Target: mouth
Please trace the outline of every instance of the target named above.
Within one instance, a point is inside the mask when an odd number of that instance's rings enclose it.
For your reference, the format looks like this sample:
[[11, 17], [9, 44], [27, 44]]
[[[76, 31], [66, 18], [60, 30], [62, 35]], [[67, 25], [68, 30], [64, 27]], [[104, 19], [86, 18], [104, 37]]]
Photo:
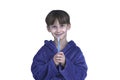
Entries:
[[54, 34], [57, 36], [55, 37], [59, 37], [63, 34]]

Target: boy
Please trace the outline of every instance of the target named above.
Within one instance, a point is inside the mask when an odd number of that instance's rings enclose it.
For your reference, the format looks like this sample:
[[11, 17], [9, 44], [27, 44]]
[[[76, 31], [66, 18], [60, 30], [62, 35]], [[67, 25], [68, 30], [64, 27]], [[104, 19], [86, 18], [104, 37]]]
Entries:
[[[70, 18], [67, 12], [66, 12], [62, 10], [53, 10], [47, 15], [46, 19], [47, 29], [53, 36], [54, 38], [54, 41], [50, 40], [51, 41], [45, 40], [45, 43], [37, 53], [34, 57], [33, 62], [31, 68], [32, 73], [35, 80], [85, 80], [85, 78], [87, 75], [87, 66], [83, 55], [80, 49], [72, 40], [68, 42], [67, 39], [67, 32], [70, 28], [71, 27], [70, 22]], [[59, 48], [60, 50], [60, 51], [58, 50]]]

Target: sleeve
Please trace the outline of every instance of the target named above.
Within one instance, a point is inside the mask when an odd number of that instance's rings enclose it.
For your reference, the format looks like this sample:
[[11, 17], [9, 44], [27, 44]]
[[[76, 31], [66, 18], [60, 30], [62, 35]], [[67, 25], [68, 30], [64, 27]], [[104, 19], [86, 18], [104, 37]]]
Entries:
[[53, 59], [48, 60], [50, 61], [45, 61], [47, 60], [45, 55], [45, 51], [41, 50], [39, 51], [38, 52], [35, 56], [33, 60], [33, 62], [31, 68], [32, 73], [35, 80], [48, 80], [55, 76], [56, 76], [56, 75], [58, 71], [53, 61]]
[[66, 64], [63, 70], [61, 68], [60, 71], [63, 76], [64, 76], [65, 80], [84, 80], [87, 75], [87, 67], [84, 56], [83, 55], [81, 51], [79, 50], [76, 51], [78, 52], [74, 53], [78, 55], [75, 55], [73, 59], [75, 60], [71, 60], [66, 58]]

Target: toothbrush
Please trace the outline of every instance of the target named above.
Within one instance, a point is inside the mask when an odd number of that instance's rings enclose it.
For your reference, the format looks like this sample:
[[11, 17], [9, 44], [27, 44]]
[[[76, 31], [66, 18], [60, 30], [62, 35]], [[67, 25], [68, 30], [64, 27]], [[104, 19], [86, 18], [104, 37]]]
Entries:
[[[58, 48], [58, 52], [60, 52], [60, 38], [59, 37], [57, 39], [58, 43], [57, 50]], [[59, 71], [61, 67], [60, 68], [61, 64], [59, 64]]]
[[57, 47], [59, 53], [60, 51], [60, 38], [58, 36], [57, 40], [58, 42], [58, 46]]

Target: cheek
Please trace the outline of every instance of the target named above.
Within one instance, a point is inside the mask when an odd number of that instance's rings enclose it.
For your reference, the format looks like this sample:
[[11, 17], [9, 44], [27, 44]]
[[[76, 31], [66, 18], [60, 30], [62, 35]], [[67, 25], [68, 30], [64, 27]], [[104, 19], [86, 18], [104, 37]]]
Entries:
[[55, 33], [56, 31], [57, 30], [53, 29], [52, 28], [51, 33]]
[[50, 27], [49, 30], [49, 32], [53, 33], [57, 30], [55, 29]]
[[63, 31], [66, 32], [67, 32], [67, 28], [64, 28]]

